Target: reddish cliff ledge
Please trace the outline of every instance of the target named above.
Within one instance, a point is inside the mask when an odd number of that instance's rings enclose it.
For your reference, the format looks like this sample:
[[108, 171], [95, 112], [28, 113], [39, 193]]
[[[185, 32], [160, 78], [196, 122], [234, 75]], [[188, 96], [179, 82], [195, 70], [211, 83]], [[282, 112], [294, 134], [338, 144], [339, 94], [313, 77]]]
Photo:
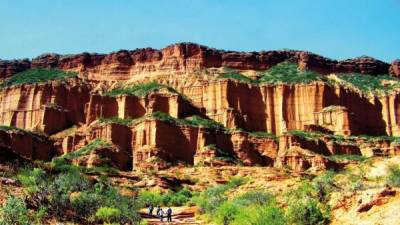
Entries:
[[[388, 74], [390, 65], [387, 63], [368, 57], [362, 57], [340, 61], [330, 59], [308, 52], [303, 51], [287, 50], [252, 52], [241, 52], [217, 50], [201, 45], [190, 43], [181, 43], [168, 46], [162, 50], [158, 50], [150, 48], [137, 49], [132, 51], [122, 50], [108, 54], [93, 54], [85, 53], [69, 56], [63, 56], [55, 54], [46, 54], [33, 59], [32, 61], [26, 60], [0, 61], [0, 78], [8, 77], [15, 73], [22, 71], [29, 68], [57, 68], [76, 71], [98, 80], [111, 79], [126, 80], [137, 74], [146, 73], [162, 73], [167, 71], [179, 74], [190, 72], [207, 68], [213, 68], [228, 67], [241, 70], [265, 70], [278, 63], [288, 60], [298, 63], [300, 68], [314, 70], [318, 71], [324, 74], [336, 72], [354, 72], [368, 74]], [[398, 74], [398, 72], [392, 74]]]
[[0, 132], [0, 162], [11, 160], [9, 159], [22, 158], [28, 160], [39, 160], [48, 161], [52, 158], [54, 154], [53, 147], [52, 143], [46, 139], [46, 137], [35, 134], [17, 129], [5, 127], [1, 127]]

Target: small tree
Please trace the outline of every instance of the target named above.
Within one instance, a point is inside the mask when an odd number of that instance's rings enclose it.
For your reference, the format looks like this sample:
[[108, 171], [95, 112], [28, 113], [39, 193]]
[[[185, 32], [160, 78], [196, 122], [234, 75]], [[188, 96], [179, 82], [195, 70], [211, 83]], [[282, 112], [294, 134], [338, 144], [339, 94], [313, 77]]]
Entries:
[[240, 207], [237, 205], [229, 201], [222, 204], [222, 205], [218, 207], [216, 212], [215, 215], [215, 219], [217, 223], [217, 224], [224, 225], [229, 225], [233, 221], [240, 210]]
[[112, 222], [115, 222], [119, 220], [120, 218], [121, 213], [119, 209], [108, 207], [102, 207], [98, 209], [96, 213], [96, 218], [108, 224]]

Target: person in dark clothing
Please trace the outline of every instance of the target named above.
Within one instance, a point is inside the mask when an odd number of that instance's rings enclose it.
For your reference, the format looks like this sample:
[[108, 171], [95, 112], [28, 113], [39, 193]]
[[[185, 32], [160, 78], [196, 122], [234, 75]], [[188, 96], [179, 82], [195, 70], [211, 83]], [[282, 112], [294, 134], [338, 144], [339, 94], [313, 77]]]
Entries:
[[157, 206], [157, 208], [156, 215], [159, 216], [159, 212], [162, 210], [160, 206]]
[[149, 216], [151, 216], [152, 218], [153, 212], [153, 206], [151, 203], [148, 208], [148, 212]]
[[172, 222], [172, 209], [169, 207], [167, 211], [167, 222]]

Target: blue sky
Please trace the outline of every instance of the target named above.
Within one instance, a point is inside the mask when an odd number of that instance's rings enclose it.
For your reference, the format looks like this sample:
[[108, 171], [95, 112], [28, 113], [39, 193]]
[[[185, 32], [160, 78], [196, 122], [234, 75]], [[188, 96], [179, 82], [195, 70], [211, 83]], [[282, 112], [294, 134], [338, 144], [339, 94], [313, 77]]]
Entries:
[[364, 55], [368, 55], [389, 62], [396, 58], [400, 58], [400, 0], [246, 0], [137, 0], [0, 0], [0, 59], [31, 58], [46, 52], [54, 52], [62, 54], [72, 54], [84, 51], [106, 53], [122, 49], [133, 49], [143, 47], [161, 48], [176, 42], [195, 42], [220, 49], [244, 51], [270, 50], [287, 48], [291, 49], [308, 50], [335, 59], [344, 59]]

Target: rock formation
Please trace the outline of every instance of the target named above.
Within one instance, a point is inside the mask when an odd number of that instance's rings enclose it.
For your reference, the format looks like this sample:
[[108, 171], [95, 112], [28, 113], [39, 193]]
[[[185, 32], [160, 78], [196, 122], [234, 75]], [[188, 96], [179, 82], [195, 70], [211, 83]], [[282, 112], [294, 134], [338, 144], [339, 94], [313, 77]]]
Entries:
[[[237, 163], [247, 166], [265, 166], [288, 167], [296, 171], [333, 168], [339, 166], [328, 157], [339, 154], [366, 155], [397, 155], [400, 148], [394, 136], [400, 136], [400, 123], [399, 90], [395, 83], [400, 73], [398, 60], [390, 64], [368, 57], [337, 61], [308, 52], [291, 50], [252, 52], [248, 53], [218, 50], [191, 43], [182, 43], [169, 46], [161, 50], [147, 48], [130, 51], [124, 50], [108, 54], [93, 54], [85, 53], [69, 56], [54, 54], [45, 54], [31, 60], [18, 60], [0, 61], [0, 79], [4, 81], [22, 71], [39, 68], [78, 72], [77, 77], [13, 85], [2, 85], [0, 92], [0, 124], [46, 134], [39, 141], [23, 132], [11, 135], [8, 131], [1, 135], [5, 150], [28, 159], [50, 160], [54, 154], [61, 155], [75, 151], [97, 139], [102, 139], [112, 143], [113, 147], [100, 148], [75, 163], [85, 166], [109, 164], [124, 170], [154, 168], [160, 169], [180, 163], [192, 165], [216, 166]], [[306, 82], [259, 82], [259, 78], [263, 72], [285, 61], [295, 63], [300, 71], [314, 71], [324, 78]], [[366, 94], [342, 84], [338, 74], [353, 73], [375, 77], [382, 74], [390, 74], [394, 77], [382, 84], [388, 91], [383, 94]], [[220, 79], [219, 75], [227, 73], [240, 74], [251, 81], [245, 82], [232, 78]], [[17, 138], [29, 140], [30, 147], [14, 148]], [[386, 139], [367, 140], [349, 135], [387, 136]], [[315, 138], [305, 138], [292, 130], [307, 132]], [[154, 81], [161, 86], [140, 86]], [[113, 94], [106, 94], [116, 90]]]
[[21, 158], [27, 160], [42, 160], [47, 161], [51, 159], [55, 154], [53, 145], [46, 137], [21, 130], [13, 128], [5, 127], [0, 127], [0, 162], [7, 161], [13, 159], [19, 159]]
[[[289, 60], [297, 63], [301, 69], [317, 70], [323, 74], [345, 72], [354, 72], [368, 74], [385, 74], [389, 73], [390, 64], [375, 59], [370, 57], [362, 57], [340, 61], [329, 59], [309, 52], [301, 51], [287, 50], [252, 52], [247, 53], [243, 52], [226, 51], [213, 49], [201, 45], [190, 43], [180, 43], [168, 46], [161, 50], [149, 48], [137, 49], [132, 51], [122, 50], [109, 54], [93, 54], [85, 53], [69, 56], [64, 56], [56, 54], [45, 54], [33, 59], [32, 61], [24, 60], [0, 61], [0, 77], [4, 78], [10, 76], [15, 73], [31, 68], [59, 68], [65, 70], [73, 70], [87, 75], [90, 79], [99, 80], [127, 80], [139, 75], [149, 73], [157, 74], [168, 73], [182, 74], [192, 72], [206, 68], [213, 68], [228, 67], [240, 70], [265, 70], [281, 62]], [[399, 67], [392, 66], [394, 72]], [[398, 65], [397, 62], [392, 65]]]

